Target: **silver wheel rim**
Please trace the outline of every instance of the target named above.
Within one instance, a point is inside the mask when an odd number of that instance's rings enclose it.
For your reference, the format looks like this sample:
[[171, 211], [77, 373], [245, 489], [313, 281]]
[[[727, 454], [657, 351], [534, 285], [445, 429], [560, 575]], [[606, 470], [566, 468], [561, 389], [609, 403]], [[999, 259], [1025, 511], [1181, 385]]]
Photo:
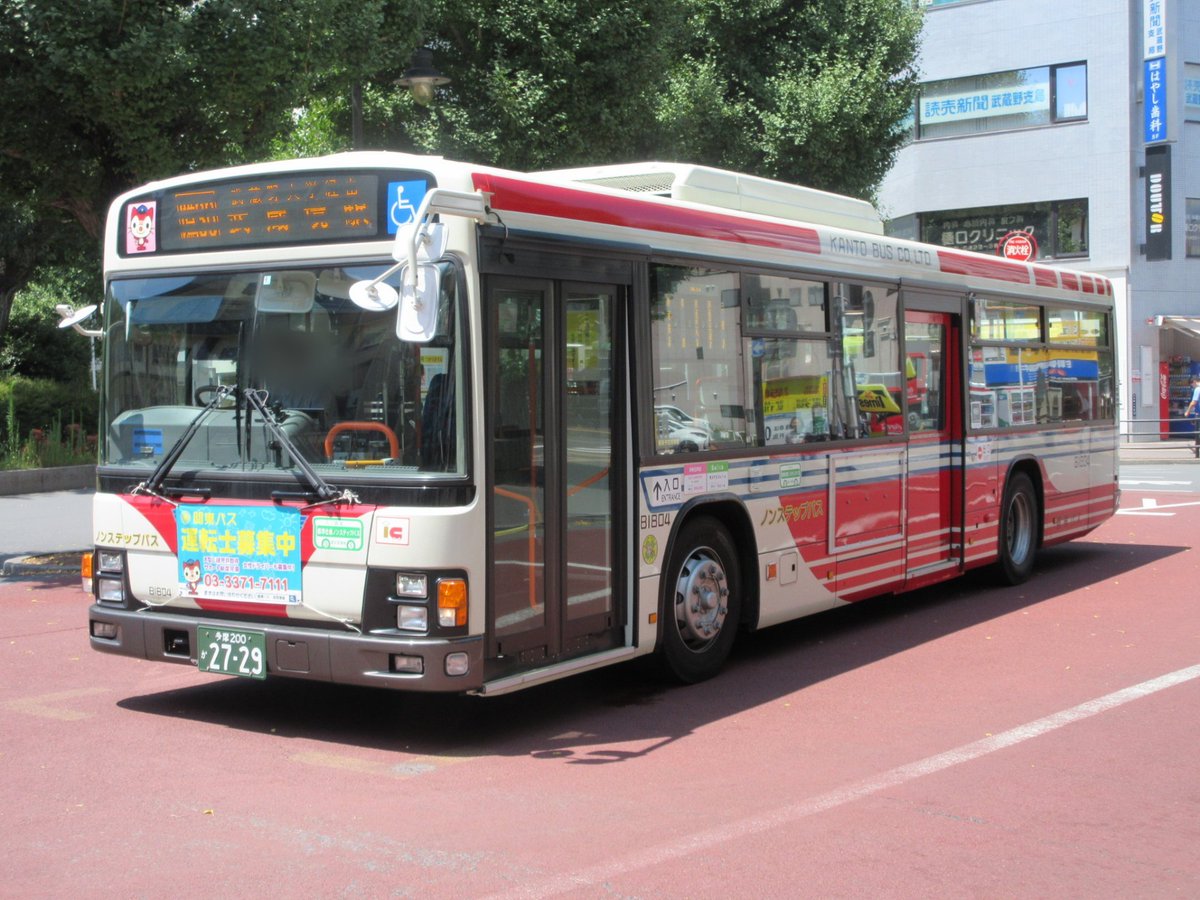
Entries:
[[1033, 517], [1030, 499], [1026, 493], [1019, 491], [1013, 495], [1008, 508], [1008, 521], [1007, 546], [1009, 558], [1017, 565], [1022, 564], [1028, 556], [1032, 546], [1032, 527]]
[[727, 615], [729, 595], [726, 573], [717, 554], [708, 547], [695, 549], [680, 568], [675, 591], [675, 618], [678, 631], [685, 646], [693, 652], [700, 653], [712, 646], [719, 637]]

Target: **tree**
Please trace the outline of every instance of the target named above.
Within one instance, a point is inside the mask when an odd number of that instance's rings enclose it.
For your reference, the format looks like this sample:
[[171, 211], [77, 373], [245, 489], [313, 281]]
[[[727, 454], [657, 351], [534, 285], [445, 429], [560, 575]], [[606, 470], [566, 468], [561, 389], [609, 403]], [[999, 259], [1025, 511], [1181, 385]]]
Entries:
[[101, 293], [95, 266], [59, 264], [38, 269], [14, 298], [6, 340], [0, 348], [0, 376], [15, 375], [52, 380], [61, 383], [84, 383], [88, 378], [90, 356], [88, 339], [71, 330], [56, 327], [59, 320], [54, 311], [55, 304], [65, 301], [77, 306], [96, 301]]
[[390, 87], [399, 70], [379, 79], [370, 100], [376, 145], [406, 147], [465, 160], [527, 170], [645, 158], [655, 150], [655, 99], [673, 59], [675, 37], [685, 22], [683, 5], [666, 0], [433, 0], [424, 26], [439, 67], [453, 80], [429, 109], [417, 107], [405, 90]]
[[910, 0], [629, 0], [435, 0], [425, 24], [441, 68], [454, 79], [433, 108], [421, 111], [402, 90], [388, 88], [398, 71], [377, 79], [370, 95], [374, 144], [437, 152], [467, 160], [529, 170], [655, 158], [708, 164], [869, 198], [907, 136], [903, 125], [914, 104], [921, 14]]
[[293, 112], [317, 90], [335, 92], [394, 61], [393, 54], [408, 52], [418, 24], [413, 0], [93, 0], [0, 0], [0, 211], [27, 215], [30, 240], [1, 241], [0, 325], [4, 325], [13, 293], [33, 270], [21, 260], [28, 247], [59, 239], [63, 217], [97, 246], [108, 201], [134, 184], [185, 171], [263, 158], [279, 135], [291, 128]]
[[914, 67], [922, 18], [910, 0], [683, 0], [691, 12], [686, 35], [657, 110], [661, 151], [666, 155], [869, 198], [907, 137], [903, 125], [915, 102], [917, 73]]

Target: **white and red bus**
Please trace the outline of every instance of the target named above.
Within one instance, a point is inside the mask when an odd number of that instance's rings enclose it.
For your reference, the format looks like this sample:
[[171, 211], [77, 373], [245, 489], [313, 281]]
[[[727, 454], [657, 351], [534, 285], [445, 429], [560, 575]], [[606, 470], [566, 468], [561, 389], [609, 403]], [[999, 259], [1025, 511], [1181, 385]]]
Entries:
[[115, 200], [106, 233], [102, 443], [95, 508], [89, 639], [96, 650], [253, 677], [281, 676], [417, 690], [497, 694], [655, 652], [678, 678], [694, 682], [718, 671], [736, 635], [872, 596], [912, 591], [987, 565], [1012, 583], [1028, 578], [1038, 549], [1089, 532], [1117, 507], [1113, 287], [1105, 278], [889, 238], [868, 203], [702, 167], [654, 164], [524, 175], [420, 156], [371, 151], [195, 174], [147, 185]]

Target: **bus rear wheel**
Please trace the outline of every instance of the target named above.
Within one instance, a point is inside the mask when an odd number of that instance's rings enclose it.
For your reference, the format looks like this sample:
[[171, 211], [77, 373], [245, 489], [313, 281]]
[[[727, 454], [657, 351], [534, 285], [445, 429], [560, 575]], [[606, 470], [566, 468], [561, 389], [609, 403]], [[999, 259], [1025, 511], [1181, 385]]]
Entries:
[[1037, 547], [1037, 532], [1038, 502], [1032, 481], [1026, 473], [1018, 471], [1010, 476], [1005, 490], [1001, 511], [999, 534], [999, 566], [1005, 580], [1010, 586], [1024, 583], [1032, 573]]
[[742, 587], [736, 547], [727, 530], [715, 520], [706, 516], [692, 519], [685, 523], [674, 544], [675, 548], [664, 574], [664, 609], [661, 660], [667, 673], [681, 682], [694, 683], [710, 678], [718, 672], [730, 652], [740, 620]]

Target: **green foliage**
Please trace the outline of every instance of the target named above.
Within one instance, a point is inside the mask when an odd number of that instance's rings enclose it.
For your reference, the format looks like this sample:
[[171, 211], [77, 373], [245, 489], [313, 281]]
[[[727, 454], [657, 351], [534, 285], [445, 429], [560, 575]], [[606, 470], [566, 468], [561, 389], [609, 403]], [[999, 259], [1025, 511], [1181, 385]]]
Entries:
[[[409, 4], [400, 0], [206, 0], [202, 2], [103, 0], [7, 0], [6, 14], [0, 18], [0, 69], [5, 89], [0, 94], [0, 178], [5, 193], [23, 194], [29, 187], [44, 187], [46, 204], [70, 211], [91, 235], [98, 236], [104, 202], [119, 191], [139, 182], [194, 169], [262, 158], [279, 136], [290, 130], [292, 113], [319, 87], [338, 88], [350, 78], [392, 63], [393, 42], [377, 40], [389, 22], [408, 13]], [[392, 35], [407, 47], [406, 29]]]
[[655, 147], [654, 105], [664, 74], [672, 64], [675, 37], [685, 22], [681, 3], [658, 0], [479, 0], [433, 0], [425, 26], [439, 66], [452, 80], [429, 109], [418, 108], [403, 90], [396, 89], [379, 105], [388, 117], [378, 121], [381, 137], [388, 143], [456, 158], [528, 170], [645, 158]]
[[[95, 269], [78, 264], [41, 268], [14, 299], [8, 330], [0, 350], [0, 375], [20, 375], [78, 385], [89, 384], [90, 347], [88, 339], [72, 330], [58, 328], [59, 317], [55, 311], [56, 304], [65, 302], [77, 307], [100, 302], [101, 288]], [[84, 323], [94, 327], [99, 317]]]
[[0, 434], [0, 468], [22, 468], [94, 462], [96, 457], [95, 447], [88, 437], [96, 434], [98, 415], [98, 396], [88, 388], [67, 385], [45, 380], [17, 377], [0, 379], [0, 409], [5, 411]]
[[914, 106], [917, 73], [913, 67], [921, 24], [921, 12], [905, 0], [685, 0], [692, 14], [684, 47], [671, 73], [657, 115], [662, 137], [660, 148], [666, 155], [869, 198], [905, 139], [902, 123]]
[[902, 125], [914, 103], [920, 12], [907, 0], [603, 0], [582, 5], [574, 0], [436, 0], [426, 22], [440, 67], [454, 79], [429, 110], [420, 109], [401, 90], [382, 90], [367, 115], [375, 143], [526, 170], [660, 158], [708, 164], [869, 198], [905, 139]]

